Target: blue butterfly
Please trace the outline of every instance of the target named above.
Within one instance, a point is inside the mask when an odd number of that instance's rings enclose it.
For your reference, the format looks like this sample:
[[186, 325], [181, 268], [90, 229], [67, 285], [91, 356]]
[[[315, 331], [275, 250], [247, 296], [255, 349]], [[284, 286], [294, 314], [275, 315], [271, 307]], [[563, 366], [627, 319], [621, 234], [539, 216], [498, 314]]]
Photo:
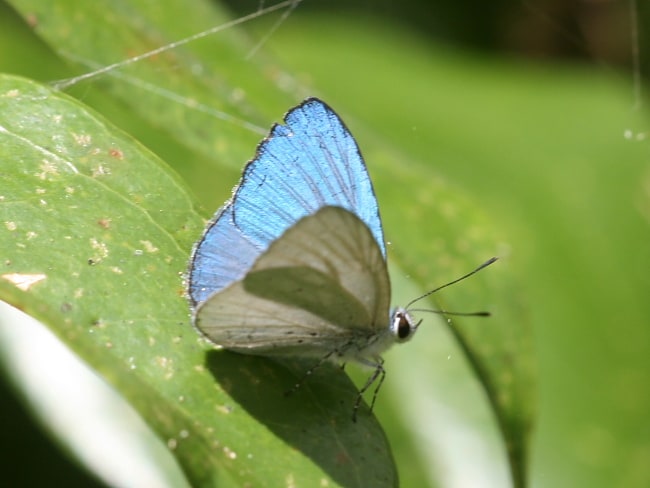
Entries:
[[343, 122], [331, 108], [317, 98], [309, 98], [286, 114], [283, 125], [274, 124], [268, 137], [259, 144], [256, 155], [247, 165], [231, 199], [218, 211], [194, 249], [189, 271], [189, 290], [195, 327], [211, 341], [235, 352], [265, 356], [302, 356], [318, 359], [316, 366], [327, 360], [344, 363], [351, 360], [375, 369], [360, 393], [354, 408], [354, 419], [364, 391], [379, 378], [373, 401], [385, 376], [381, 353], [395, 343], [409, 341], [419, 326], [404, 307], [390, 310], [390, 288], [382, 226], [374, 190], [358, 146]]

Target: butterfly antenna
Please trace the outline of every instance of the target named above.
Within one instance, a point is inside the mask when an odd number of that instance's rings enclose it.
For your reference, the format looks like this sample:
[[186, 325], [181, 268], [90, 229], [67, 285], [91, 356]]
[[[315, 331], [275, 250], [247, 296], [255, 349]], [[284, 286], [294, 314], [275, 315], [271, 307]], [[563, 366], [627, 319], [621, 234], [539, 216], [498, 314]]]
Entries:
[[408, 312], [426, 312], [439, 314], [443, 315], [458, 316], [476, 316], [487, 317], [491, 316], [491, 313], [486, 311], [472, 312], [455, 312], [443, 310], [421, 309], [409, 309]]
[[[410, 310], [411, 305], [447, 287], [457, 283], [475, 274], [495, 262], [499, 258], [495, 257], [492, 257], [470, 272], [454, 280], [440, 286], [414, 299], [406, 305], [405, 309]], [[451, 315], [482, 316], [489, 316], [489, 312], [480, 312], [462, 313], [427, 310], [412, 310], [415, 311], [427, 311], [444, 314]]]

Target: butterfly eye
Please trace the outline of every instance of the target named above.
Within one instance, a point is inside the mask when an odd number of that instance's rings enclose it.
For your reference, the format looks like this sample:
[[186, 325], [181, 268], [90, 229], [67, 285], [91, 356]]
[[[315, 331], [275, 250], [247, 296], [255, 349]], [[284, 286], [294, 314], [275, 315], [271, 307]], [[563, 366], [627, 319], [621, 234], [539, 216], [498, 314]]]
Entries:
[[413, 324], [413, 320], [409, 314], [404, 309], [399, 309], [394, 313], [393, 326], [393, 332], [401, 342], [410, 339], [413, 334], [417, 328], [417, 324]]

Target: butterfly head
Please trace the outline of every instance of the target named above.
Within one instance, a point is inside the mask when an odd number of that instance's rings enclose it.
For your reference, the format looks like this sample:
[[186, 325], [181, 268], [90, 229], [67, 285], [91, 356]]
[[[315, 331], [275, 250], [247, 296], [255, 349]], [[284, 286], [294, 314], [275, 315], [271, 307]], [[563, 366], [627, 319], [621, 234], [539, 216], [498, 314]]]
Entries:
[[421, 322], [421, 320], [416, 322], [415, 320], [405, 308], [398, 307], [392, 312], [391, 331], [396, 343], [400, 343], [408, 341], [412, 338]]

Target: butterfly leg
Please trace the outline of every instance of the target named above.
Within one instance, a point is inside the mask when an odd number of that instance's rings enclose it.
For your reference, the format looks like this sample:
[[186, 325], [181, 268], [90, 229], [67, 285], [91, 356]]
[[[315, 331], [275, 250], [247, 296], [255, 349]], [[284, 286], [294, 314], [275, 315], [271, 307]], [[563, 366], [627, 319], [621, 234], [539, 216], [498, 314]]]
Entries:
[[302, 384], [316, 369], [329, 360], [331, 356], [338, 352], [333, 350], [321, 358], [315, 365], [308, 369], [302, 377], [295, 383], [293, 387], [285, 392], [285, 397], [293, 393], [299, 389]]
[[377, 362], [363, 361], [362, 363], [375, 368], [373, 373], [366, 382], [359, 392], [353, 408], [353, 413], [352, 420], [356, 423], [358, 409], [359, 409], [364, 394], [377, 379], [379, 379], [378, 383], [374, 391], [370, 407], [370, 412], [372, 412], [379, 391], [385, 379], [386, 373], [385, 369], [383, 367], [383, 359], [378, 357]]

